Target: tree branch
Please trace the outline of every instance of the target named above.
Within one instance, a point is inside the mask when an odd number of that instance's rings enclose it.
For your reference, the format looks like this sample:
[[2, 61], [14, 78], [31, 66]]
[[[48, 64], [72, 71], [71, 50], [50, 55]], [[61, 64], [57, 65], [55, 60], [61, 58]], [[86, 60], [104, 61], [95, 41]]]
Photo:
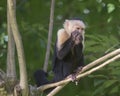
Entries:
[[20, 86], [22, 90], [22, 96], [28, 96], [28, 87], [27, 76], [26, 67], [24, 54], [22, 42], [21, 37], [19, 33], [19, 32], [16, 20], [15, 11], [14, 3], [13, 2], [15, 1], [11, 0], [8, 0], [8, 6], [9, 12], [10, 16], [9, 14], [10, 18], [11, 22], [10, 21], [12, 31], [13, 33], [13, 35], [17, 49], [19, 65], [20, 71]]
[[83, 72], [99, 64], [100, 63], [105, 61], [105, 60], [110, 58], [116, 55], [120, 54], [120, 47], [119, 49], [115, 49], [117, 50], [111, 52], [100, 58], [96, 60], [84, 67], [85, 68], [81, 71]]
[[[8, 38], [8, 47], [7, 60], [7, 74], [6, 74], [8, 79], [11, 83], [15, 83], [16, 79], [16, 75], [15, 62], [15, 44], [12, 32], [10, 24], [10, 19], [8, 7], [8, 3], [7, 6], [7, 24]], [[14, 1], [14, 3], [16, 3], [15, 0]]]
[[[120, 59], [120, 54], [118, 55], [113, 57], [112, 59], [108, 60], [100, 65], [96, 67], [91, 69], [91, 70], [88, 71], [78, 75], [76, 78], [79, 79], [83, 77], [87, 76], [92, 73], [102, 68], [112, 62], [118, 59]], [[57, 86], [55, 89], [50, 92], [47, 96], [53, 96], [62, 89], [65, 85], [71, 81], [72, 81], [71, 78], [67, 78], [69, 79], [63, 80], [62, 84], [63, 82], [64, 85]]]
[[44, 65], [43, 70], [47, 72], [48, 64], [50, 53], [50, 47], [52, 39], [52, 34], [53, 26], [54, 16], [54, 12], [55, 0], [51, 0], [51, 4], [50, 15], [50, 20], [49, 27], [48, 38], [47, 49], [45, 58], [45, 62]]
[[[99, 69], [114, 61], [119, 58], [120, 58], [120, 49], [118, 49], [100, 58], [85, 66], [82, 70], [77, 77], [78, 79], [82, 77], [86, 76]], [[51, 93], [49, 94], [54, 94], [58, 92], [58, 89], [59, 90], [63, 88], [65, 83], [65, 85], [72, 80], [70, 79], [72, 78], [68, 78], [59, 82], [48, 84], [38, 87], [37, 89], [41, 91], [45, 91], [44, 90], [52, 87], [56, 87]], [[49, 95], [48, 93], [48, 96], [52, 96], [54, 95]], [[98, 64], [102, 63], [101, 65], [98, 65]], [[93, 66], [95, 66], [97, 65], [99, 66], [96, 67]], [[109, 59], [106, 61], [104, 60]], [[95, 67], [93, 69], [92, 66], [93, 67]], [[58, 87], [55, 86], [60, 86]], [[56, 89], [57, 91], [55, 91]]]
[[[116, 49], [118, 50], [113, 51], [110, 53], [109, 53], [102, 57], [90, 63], [84, 67], [80, 73], [82, 73], [91, 68], [106, 60], [107, 59], [112, 57], [113, 56], [120, 54], [120, 49]], [[63, 83], [61, 80], [60, 82], [48, 84], [38, 87], [37, 89], [42, 91], [49, 88], [57, 86], [63, 84]], [[63, 81], [64, 81], [64, 80], [63, 79]]]
[[58, 86], [47, 95], [48, 96], [53, 96], [57, 93], [66, 85], [68, 84], [66, 82], [66, 84], [59, 86]]

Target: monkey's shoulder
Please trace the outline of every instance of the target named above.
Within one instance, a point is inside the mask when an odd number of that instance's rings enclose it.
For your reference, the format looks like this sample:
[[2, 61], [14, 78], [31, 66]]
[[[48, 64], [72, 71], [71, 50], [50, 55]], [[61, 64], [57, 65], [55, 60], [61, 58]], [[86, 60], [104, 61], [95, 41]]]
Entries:
[[64, 29], [59, 29], [57, 33], [57, 44], [59, 48], [65, 41], [69, 39], [69, 37], [70, 37]]

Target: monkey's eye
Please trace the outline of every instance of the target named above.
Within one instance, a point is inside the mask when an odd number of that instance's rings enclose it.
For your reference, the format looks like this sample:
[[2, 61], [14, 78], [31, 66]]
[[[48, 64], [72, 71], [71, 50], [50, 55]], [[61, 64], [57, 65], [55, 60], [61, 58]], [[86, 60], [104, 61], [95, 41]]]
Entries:
[[75, 29], [79, 30], [81, 28], [78, 27]]
[[81, 28], [81, 30], [84, 30], [84, 28]]

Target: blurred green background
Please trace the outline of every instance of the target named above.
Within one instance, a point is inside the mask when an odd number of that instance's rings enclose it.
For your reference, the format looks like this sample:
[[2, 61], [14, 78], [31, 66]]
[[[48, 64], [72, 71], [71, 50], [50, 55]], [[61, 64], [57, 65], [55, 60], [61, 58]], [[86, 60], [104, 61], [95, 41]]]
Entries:
[[[84, 49], [85, 57], [85, 64], [87, 64], [113, 50], [120, 48], [120, 0], [56, 0], [55, 7], [55, 11], [54, 24], [52, 42], [51, 47], [51, 51], [49, 63], [49, 70], [48, 68], [49, 73], [51, 72], [52, 58], [54, 43], [56, 38], [57, 30], [62, 27], [62, 25], [65, 19], [67, 19], [75, 17], [80, 17], [85, 23], [87, 27], [86, 29], [85, 40], [85, 51]], [[34, 79], [33, 78], [33, 74], [35, 70], [43, 67], [45, 56], [47, 42], [48, 30], [49, 23], [50, 5], [51, 1], [49, 0], [16, 0], [17, 6], [17, 20], [20, 32], [21, 32], [24, 48], [26, 60], [28, 76], [29, 84], [35, 85]], [[115, 61], [111, 64], [88, 76], [81, 79], [78, 86], [77, 86], [73, 83], [68, 84], [63, 90], [59, 92], [56, 96], [120, 96], [120, 60]], [[0, 68], [6, 71], [6, 66], [7, 46], [7, 12], [6, 8], [7, 2], [6, 0], [0, 0]], [[18, 64], [17, 57], [16, 58], [16, 62], [17, 72], [19, 72]]]

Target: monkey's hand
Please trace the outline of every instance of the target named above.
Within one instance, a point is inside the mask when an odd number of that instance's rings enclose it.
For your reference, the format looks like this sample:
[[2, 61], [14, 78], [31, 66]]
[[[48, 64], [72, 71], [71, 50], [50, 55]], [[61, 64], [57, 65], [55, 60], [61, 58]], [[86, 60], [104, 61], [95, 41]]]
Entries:
[[76, 76], [76, 75], [77, 74], [73, 73], [69, 75], [68, 74], [67, 78], [71, 78], [72, 82], [73, 82], [77, 81]]
[[71, 37], [75, 44], [75, 45], [79, 44], [82, 40], [83, 39], [81, 35], [78, 31], [75, 31], [71, 33]]
[[71, 75], [67, 76], [67, 78], [71, 78], [71, 80], [73, 83], [74, 81], [76, 85], [78, 85], [78, 81], [76, 77], [78, 75], [76, 73], [72, 73], [74, 74], [69, 74]]
[[66, 78], [71, 78], [73, 83], [74, 81], [77, 86], [79, 80], [76, 79], [78, 78], [76, 78], [78, 74], [82, 71], [83, 66], [78, 67], [76, 70], [73, 70], [75, 71]]

